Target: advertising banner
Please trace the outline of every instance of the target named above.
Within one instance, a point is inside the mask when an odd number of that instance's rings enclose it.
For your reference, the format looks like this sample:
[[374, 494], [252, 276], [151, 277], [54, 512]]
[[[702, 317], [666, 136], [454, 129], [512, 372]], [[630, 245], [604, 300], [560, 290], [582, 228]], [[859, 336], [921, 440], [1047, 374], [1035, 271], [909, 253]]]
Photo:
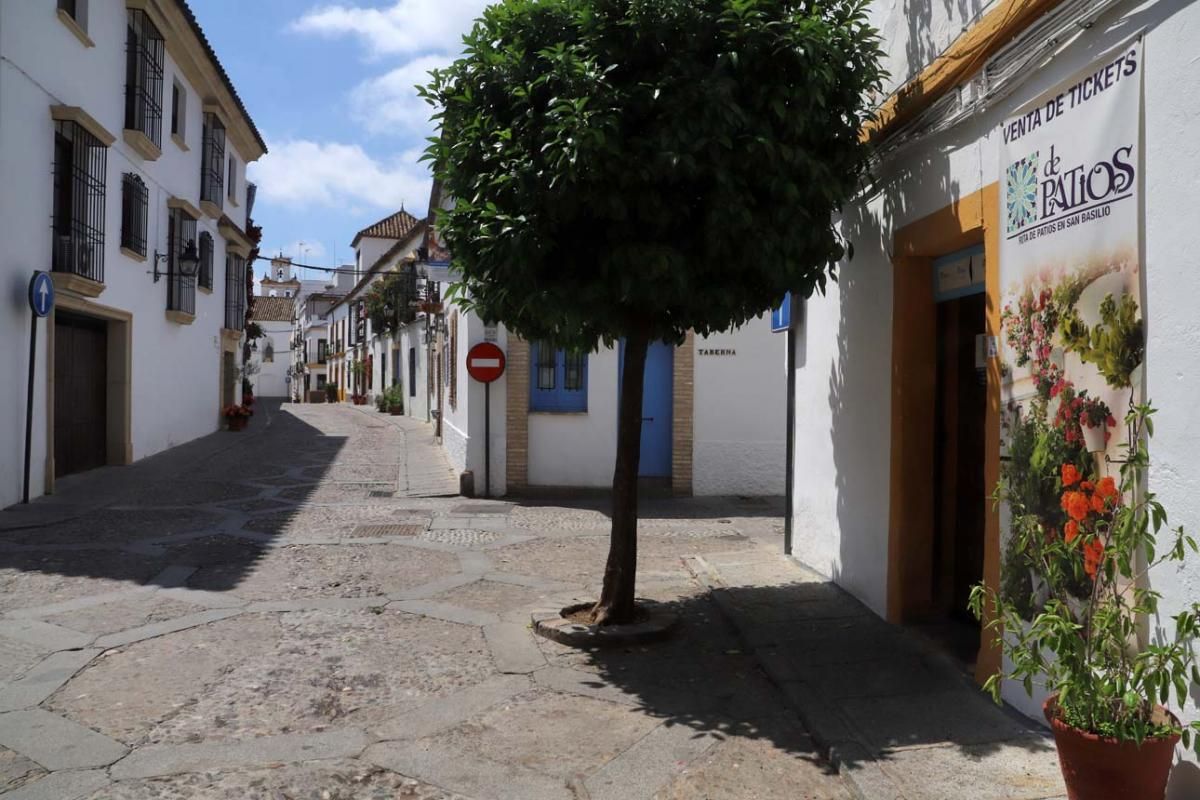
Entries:
[[1041, 555], [1028, 549], [1036, 537], [1013, 535], [1016, 530], [1080, 541], [1069, 553], [1079, 564], [1063, 565], [1079, 577], [1071, 595], [1086, 599], [1098, 557], [1064, 505], [1064, 489], [1083, 484], [1095, 485], [1106, 475], [1117, 477], [1127, 435], [1124, 418], [1132, 402], [1142, 402], [1143, 325], [1141, 287], [1141, 190], [1142, 43], [1140, 39], [1116, 50], [1004, 121], [1000, 134], [1001, 208], [1000, 281], [1001, 292], [1002, 472], [1011, 499], [1002, 518], [1005, 528], [1001, 592], [1031, 618], [1047, 602], [1048, 592], [1030, 568]]

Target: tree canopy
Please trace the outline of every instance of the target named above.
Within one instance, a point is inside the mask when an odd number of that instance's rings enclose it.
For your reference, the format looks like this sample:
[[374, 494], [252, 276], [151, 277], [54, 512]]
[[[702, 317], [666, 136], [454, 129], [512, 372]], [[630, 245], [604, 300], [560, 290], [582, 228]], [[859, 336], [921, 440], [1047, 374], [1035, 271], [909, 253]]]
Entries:
[[704, 334], [745, 322], [793, 291], [806, 295], [821, 287], [846, 248], [831, 218], [858, 188], [869, 154], [859, 130], [882, 76], [878, 35], [865, 18], [865, 0], [505, 0], [488, 8], [465, 39], [465, 54], [420, 90], [435, 107], [442, 134], [426, 150], [439, 182], [457, 201], [439, 217], [438, 228], [462, 276], [463, 301], [524, 337], [587, 348], [628, 335], [680, 342], [689, 329]]

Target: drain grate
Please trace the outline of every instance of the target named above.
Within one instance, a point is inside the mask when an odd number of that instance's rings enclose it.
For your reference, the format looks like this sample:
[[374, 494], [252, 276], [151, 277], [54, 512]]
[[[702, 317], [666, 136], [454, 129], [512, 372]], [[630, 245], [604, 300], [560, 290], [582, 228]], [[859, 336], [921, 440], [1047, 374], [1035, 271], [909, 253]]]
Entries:
[[508, 514], [511, 510], [511, 505], [504, 503], [488, 503], [473, 503], [461, 504], [452, 508], [450, 513], [456, 515], [470, 515], [474, 516], [491, 515], [503, 515]]
[[379, 538], [393, 536], [417, 536], [425, 531], [425, 526], [417, 524], [379, 524], [375, 525], [360, 525], [355, 527], [352, 532], [352, 537], [373, 538]]
[[395, 491], [371, 490], [368, 494], [369, 497], [376, 498], [391, 498], [395, 497]]

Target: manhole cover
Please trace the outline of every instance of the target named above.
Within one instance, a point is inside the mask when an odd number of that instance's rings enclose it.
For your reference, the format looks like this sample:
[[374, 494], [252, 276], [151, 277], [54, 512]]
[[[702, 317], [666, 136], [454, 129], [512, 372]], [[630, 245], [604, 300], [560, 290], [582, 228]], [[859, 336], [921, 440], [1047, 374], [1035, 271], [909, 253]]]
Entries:
[[396, 524], [391, 525], [360, 525], [355, 527], [352, 532], [352, 537], [375, 538], [394, 536], [415, 536], [425, 531], [425, 526], [417, 524]]
[[508, 514], [511, 508], [508, 504], [500, 503], [469, 503], [456, 506], [451, 509], [451, 514], [462, 515], [501, 515]]
[[494, 543], [499, 539], [499, 534], [493, 531], [464, 529], [437, 530], [422, 531], [420, 538], [426, 541], [457, 547], [467, 548]]

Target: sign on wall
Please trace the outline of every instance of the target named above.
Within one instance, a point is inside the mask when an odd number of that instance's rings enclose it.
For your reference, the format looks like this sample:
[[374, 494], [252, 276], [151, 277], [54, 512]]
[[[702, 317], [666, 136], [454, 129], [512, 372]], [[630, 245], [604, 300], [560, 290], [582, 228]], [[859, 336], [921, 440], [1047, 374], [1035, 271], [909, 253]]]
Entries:
[[772, 310], [771, 321], [772, 332], [780, 332], [788, 330], [791, 324], [792, 299], [789, 291], [784, 297], [780, 305]]
[[1080, 526], [1062, 507], [1064, 464], [1074, 465], [1087, 481], [1097, 481], [1120, 466], [1105, 459], [1123, 459], [1126, 410], [1143, 396], [1142, 366], [1145, 348], [1142, 312], [1140, 244], [1142, 45], [1140, 40], [1119, 48], [1004, 121], [1000, 132], [1001, 206], [1000, 276], [1001, 298], [1002, 452], [1008, 457], [1002, 468], [1015, 489], [1002, 561], [1002, 591], [1028, 615], [1036, 614], [1047, 600], [1047, 590], [1031, 576], [1032, 553], [1022, 552], [1011, 532], [1035, 524], [1047, 535], [1081, 543], [1069, 551], [1081, 577], [1073, 592], [1086, 598], [1095, 561], [1079, 536]]

